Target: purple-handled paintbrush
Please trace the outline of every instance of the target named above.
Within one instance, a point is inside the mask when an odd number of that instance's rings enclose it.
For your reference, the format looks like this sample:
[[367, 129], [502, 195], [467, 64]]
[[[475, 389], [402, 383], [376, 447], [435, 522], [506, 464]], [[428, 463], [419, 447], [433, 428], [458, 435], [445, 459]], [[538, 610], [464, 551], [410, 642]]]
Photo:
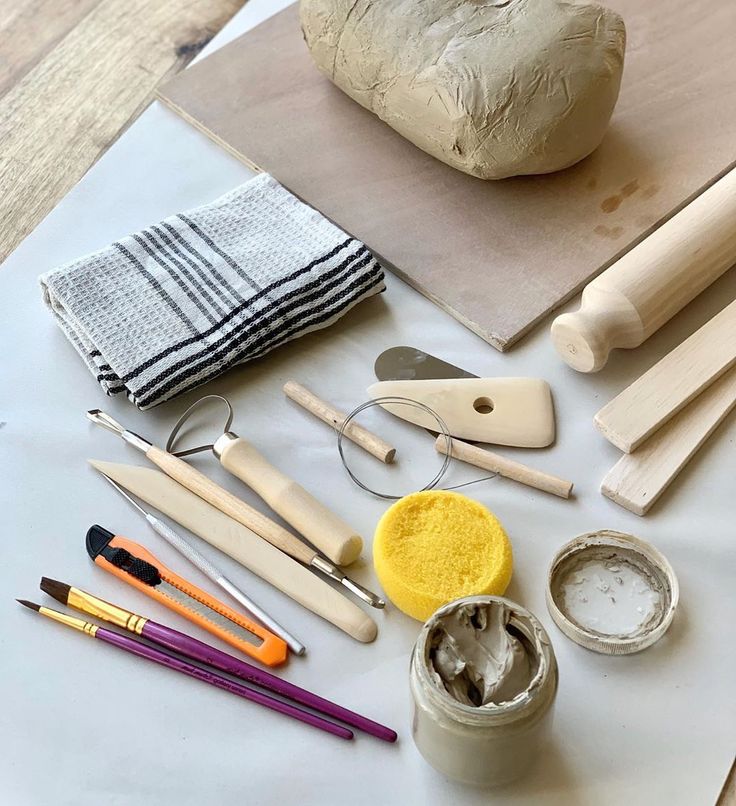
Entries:
[[40, 588], [61, 603], [124, 628], [170, 650], [274, 692], [385, 741], [394, 742], [398, 736], [395, 731], [230, 655], [197, 639], [111, 604], [82, 590], [43, 576]]
[[25, 600], [16, 600], [21, 604], [51, 619], [138, 656], [205, 682], [322, 730], [344, 739], [353, 739], [352, 731], [308, 712], [239, 683], [170, 655], [135, 639], [72, 616], [39, 605]]

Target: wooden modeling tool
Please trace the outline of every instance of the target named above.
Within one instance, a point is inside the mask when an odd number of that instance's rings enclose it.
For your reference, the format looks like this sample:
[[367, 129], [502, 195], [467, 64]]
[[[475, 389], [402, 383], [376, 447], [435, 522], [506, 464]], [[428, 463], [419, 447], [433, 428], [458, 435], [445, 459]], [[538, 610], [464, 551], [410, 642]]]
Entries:
[[551, 332], [554, 346], [567, 365], [581, 372], [596, 372], [606, 364], [611, 348], [636, 348], [736, 262], [736, 169], [733, 169], [710, 187], [585, 287], [580, 310], [556, 317]]
[[[549, 385], [541, 379], [527, 378], [458, 378], [452, 379], [383, 381], [371, 385], [367, 390], [370, 398], [398, 397], [420, 402], [435, 412], [446, 424], [451, 436], [468, 440], [522, 447], [544, 447], [554, 442], [555, 432], [554, 413]], [[420, 409], [395, 403], [380, 403], [384, 409], [399, 417], [428, 429], [437, 426], [434, 418]]]
[[[567, 499], [569, 498], [573, 488], [573, 483], [527, 466], [489, 451], [456, 439], [450, 439], [450, 455], [454, 458], [536, 489]], [[435, 445], [436, 452], [446, 455], [448, 439], [443, 435], [439, 435], [436, 440]]]
[[344, 739], [353, 739], [352, 731], [314, 714], [220, 675], [211, 670], [191, 664], [175, 656], [130, 637], [58, 611], [44, 607], [26, 600], [16, 600], [21, 604], [44, 616], [118, 648], [229, 692]]
[[140, 436], [127, 430], [111, 417], [100, 410], [95, 409], [87, 412], [88, 419], [120, 436], [123, 440], [145, 454], [148, 459], [176, 481], [232, 518], [255, 532], [270, 543], [304, 564], [314, 568], [345, 587], [373, 607], [381, 608], [385, 606], [384, 600], [361, 586], [348, 577], [332, 562], [304, 543], [297, 537], [243, 501], [227, 491], [179, 458], [155, 446]]
[[43, 591], [63, 604], [127, 630], [146, 639], [151, 642], [204, 665], [232, 675], [308, 707], [328, 717], [336, 719], [385, 741], [394, 742], [398, 736], [395, 731], [334, 703], [192, 637], [105, 601], [87, 592], [58, 581], [43, 577], [40, 586]]
[[[340, 430], [346, 419], [347, 415], [319, 398], [306, 388], [294, 381], [288, 381], [283, 388], [284, 393], [293, 401], [336, 430]], [[394, 461], [396, 449], [379, 437], [354, 422], [350, 422], [343, 432], [344, 436], [384, 463], [388, 464]]]
[[372, 642], [377, 634], [377, 626], [370, 616], [324, 580], [253, 532], [160, 471], [146, 467], [90, 460], [93, 467], [148, 504], [232, 558], [306, 608], [318, 615], [361, 642]]
[[143, 546], [94, 524], [87, 532], [85, 544], [90, 558], [99, 566], [237, 649], [267, 665], [278, 665], [287, 659], [287, 645], [282, 639], [240, 614], [168, 568]]
[[120, 486], [108, 476], [103, 474], [103, 478], [144, 517], [154, 531], [162, 537], [213, 582], [225, 591], [270, 631], [282, 638], [293, 652], [302, 656], [305, 651], [305, 646], [272, 618], [249, 597], [225, 576], [223, 572], [214, 565], [187, 541], [160, 519], [145, 510]]
[[651, 437], [634, 453], [624, 455], [602, 480], [601, 492], [610, 499], [637, 515], [644, 516], [674, 479], [723, 420], [736, 405], [736, 368], [732, 368], [718, 379], [677, 415], [670, 420]]
[[595, 423], [604, 436], [626, 454], [634, 451], [665, 423], [682, 409], [716, 379], [736, 363], [736, 301], [730, 304], [642, 375], [595, 415]]
[[[182, 457], [210, 450], [225, 468], [252, 489], [279, 515], [337, 565], [347, 565], [358, 559], [363, 545], [362, 538], [345, 522], [313, 496], [299, 484], [270, 463], [251, 443], [231, 431], [233, 411], [229, 401], [220, 395], [208, 395], [196, 401], [182, 414], [172, 430], [166, 445], [166, 451], [176, 456]], [[173, 451], [180, 430], [198, 408], [214, 399], [225, 403], [228, 413], [223, 433], [214, 443], [185, 450]]]

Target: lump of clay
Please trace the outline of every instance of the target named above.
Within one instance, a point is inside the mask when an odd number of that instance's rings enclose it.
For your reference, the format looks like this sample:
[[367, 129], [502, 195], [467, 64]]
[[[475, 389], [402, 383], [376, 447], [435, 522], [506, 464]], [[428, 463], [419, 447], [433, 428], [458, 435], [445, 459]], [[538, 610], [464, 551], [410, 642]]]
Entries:
[[462, 171], [484, 179], [498, 179], [514, 175], [545, 173], [568, 167], [591, 153], [602, 139], [618, 96], [625, 46], [624, 22], [617, 13], [593, 4], [576, 4], [559, 0], [307, 0], [300, 0], [301, 23], [306, 42], [317, 67], [348, 95], [424, 151]]

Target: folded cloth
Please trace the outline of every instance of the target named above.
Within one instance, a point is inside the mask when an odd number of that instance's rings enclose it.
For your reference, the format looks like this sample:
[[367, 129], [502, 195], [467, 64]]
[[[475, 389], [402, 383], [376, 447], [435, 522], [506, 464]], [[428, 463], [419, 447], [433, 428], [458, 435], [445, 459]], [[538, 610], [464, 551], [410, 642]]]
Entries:
[[139, 409], [148, 409], [208, 381], [233, 366], [257, 358], [280, 345], [306, 333], [329, 326], [360, 301], [385, 290], [383, 269], [367, 248], [290, 193], [267, 174], [262, 174], [206, 205], [166, 219], [94, 253], [61, 266], [40, 277], [44, 299], [63, 330], [108, 395], [124, 392]]

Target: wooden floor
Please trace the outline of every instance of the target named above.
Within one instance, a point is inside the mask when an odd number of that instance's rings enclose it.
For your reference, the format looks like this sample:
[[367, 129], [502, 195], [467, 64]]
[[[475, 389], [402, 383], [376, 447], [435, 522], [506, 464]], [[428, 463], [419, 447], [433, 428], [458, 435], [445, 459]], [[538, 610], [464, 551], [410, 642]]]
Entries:
[[0, 0], [0, 263], [41, 220], [148, 104], [157, 83], [185, 66], [242, 6], [246, 0]]

